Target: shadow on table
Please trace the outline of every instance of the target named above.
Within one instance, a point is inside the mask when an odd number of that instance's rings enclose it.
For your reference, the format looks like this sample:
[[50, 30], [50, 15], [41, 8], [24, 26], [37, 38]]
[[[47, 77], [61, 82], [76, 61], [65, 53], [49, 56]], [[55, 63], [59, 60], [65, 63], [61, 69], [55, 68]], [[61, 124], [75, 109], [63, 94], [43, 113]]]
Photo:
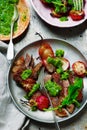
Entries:
[[60, 36], [64, 37], [64, 36], [68, 38], [73, 37], [75, 37], [82, 34], [83, 33], [86, 28], [87, 30], [87, 19], [85, 22], [77, 26], [68, 28], [59, 28], [51, 26], [48, 25], [48, 27], [50, 30], [51, 31], [54, 33], [56, 33], [54, 34]]

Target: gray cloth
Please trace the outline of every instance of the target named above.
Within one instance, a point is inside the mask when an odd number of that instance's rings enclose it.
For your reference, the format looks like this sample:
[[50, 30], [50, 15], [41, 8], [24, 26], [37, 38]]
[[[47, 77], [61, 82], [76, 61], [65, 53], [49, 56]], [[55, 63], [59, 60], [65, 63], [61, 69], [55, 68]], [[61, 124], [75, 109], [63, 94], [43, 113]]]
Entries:
[[11, 99], [10, 94], [8, 90], [8, 88], [6, 84], [7, 80], [6, 77], [7, 79], [8, 66], [9, 68], [7, 60], [5, 56], [6, 56], [7, 44], [4, 43], [0, 41], [0, 130], [18, 130], [22, 124], [25, 118], [25, 116], [16, 108]]

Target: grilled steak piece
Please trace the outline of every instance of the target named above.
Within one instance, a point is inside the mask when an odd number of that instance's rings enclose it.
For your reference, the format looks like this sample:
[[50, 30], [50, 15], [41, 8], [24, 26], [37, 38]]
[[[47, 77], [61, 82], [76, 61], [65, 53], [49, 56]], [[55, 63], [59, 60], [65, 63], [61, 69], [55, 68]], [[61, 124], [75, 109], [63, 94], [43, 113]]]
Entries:
[[55, 72], [52, 74], [52, 77], [53, 81], [59, 84], [60, 82], [60, 74], [59, 74]]
[[29, 67], [31, 61], [31, 57], [27, 52], [25, 60], [25, 64], [26, 68], [30, 68]]
[[47, 81], [52, 79], [52, 75], [48, 74], [46, 75], [45, 75], [44, 79], [44, 83], [48, 82]]
[[30, 78], [29, 78], [25, 80], [22, 80], [21, 84], [23, 89], [26, 91], [30, 91], [31, 90], [33, 86], [36, 82], [34, 79]]
[[25, 60], [23, 56], [22, 56], [18, 59], [17, 60], [15, 63], [15, 65], [19, 66], [20, 65], [24, 65], [25, 64]]
[[[61, 103], [63, 99], [63, 97], [57, 98], [59, 97], [51, 97], [52, 103], [54, 108], [59, 106]], [[55, 110], [56, 115], [60, 117], [67, 117], [68, 115], [68, 113], [66, 109], [64, 108], [60, 109], [62, 110], [56, 109], [58, 110]]]
[[72, 114], [75, 109], [75, 105], [73, 104], [71, 104], [66, 107], [66, 108], [69, 113]]
[[62, 87], [63, 85], [62, 90], [63, 95], [65, 98], [68, 94], [68, 90], [69, 84], [70, 86], [69, 80], [63, 80], [62, 83]]
[[36, 100], [37, 97], [42, 95], [43, 94], [39, 91], [36, 91], [33, 95], [31, 99]]
[[30, 76], [34, 79], [37, 79], [38, 77], [39, 72], [42, 66], [42, 62], [38, 62], [40, 63], [36, 64], [32, 70], [32, 76]]

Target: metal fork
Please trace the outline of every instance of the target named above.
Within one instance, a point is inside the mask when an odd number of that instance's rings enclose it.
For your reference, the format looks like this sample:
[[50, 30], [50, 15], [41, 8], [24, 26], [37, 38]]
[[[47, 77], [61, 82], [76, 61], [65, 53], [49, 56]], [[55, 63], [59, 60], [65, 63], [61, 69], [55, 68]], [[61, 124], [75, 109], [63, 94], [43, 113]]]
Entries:
[[[53, 109], [53, 105], [50, 97], [45, 87], [44, 86], [44, 74], [45, 76], [44, 71], [44, 66], [41, 70], [39, 76], [40, 74], [38, 81], [39, 82], [41, 83], [40, 87], [40, 91], [45, 95], [48, 97], [50, 104], [50, 105]], [[60, 128], [58, 122], [56, 118], [55, 112], [53, 110], [52, 112], [53, 116], [56, 129], [56, 130], [60, 130]]]
[[78, 11], [82, 11], [84, 6], [84, 4], [83, 0], [73, 0], [74, 5], [74, 9]]
[[18, 19], [19, 15], [18, 14], [18, 10], [16, 6], [14, 6], [14, 12], [11, 23], [11, 27], [10, 40], [7, 51], [7, 58], [10, 62], [14, 57], [14, 47], [12, 39], [13, 39], [13, 30], [14, 24]]

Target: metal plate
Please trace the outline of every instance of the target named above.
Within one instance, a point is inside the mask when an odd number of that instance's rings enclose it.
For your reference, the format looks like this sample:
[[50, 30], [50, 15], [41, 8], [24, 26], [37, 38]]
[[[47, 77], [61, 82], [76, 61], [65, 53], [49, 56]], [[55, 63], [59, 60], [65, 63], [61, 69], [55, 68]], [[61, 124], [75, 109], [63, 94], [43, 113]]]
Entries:
[[[32, 43], [23, 48], [16, 56], [10, 68], [8, 75], [8, 85], [11, 95], [12, 98], [14, 102], [18, 109], [22, 112], [27, 116], [35, 120], [42, 122], [50, 123], [54, 122], [53, 119], [52, 112], [47, 112], [39, 111], [39, 110], [34, 112], [30, 111], [27, 107], [23, 106], [20, 102], [20, 99], [23, 99], [23, 97], [25, 94], [25, 93], [21, 88], [17, 86], [15, 82], [14, 82], [12, 77], [12, 73], [11, 70], [12, 72], [13, 63], [21, 56], [25, 56], [27, 52], [28, 53], [31, 54], [35, 57], [38, 57], [38, 49], [43, 42], [48, 42], [52, 47], [54, 51], [57, 49], [63, 49], [65, 52], [65, 57], [69, 60], [71, 65], [76, 61], [80, 60], [86, 62], [86, 61], [85, 57], [81, 54], [79, 50], [78, 50], [74, 47], [65, 41], [60, 39], [43, 39], [45, 40], [40, 40]], [[72, 114], [68, 116], [70, 117], [62, 118], [57, 117], [58, 122], [62, 122], [67, 120], [73, 117], [79, 113], [83, 108], [85, 105], [87, 101], [87, 78], [84, 78], [84, 82], [83, 95], [83, 102], [82, 100], [81, 105], [79, 109], [76, 108], [73, 114]]]

